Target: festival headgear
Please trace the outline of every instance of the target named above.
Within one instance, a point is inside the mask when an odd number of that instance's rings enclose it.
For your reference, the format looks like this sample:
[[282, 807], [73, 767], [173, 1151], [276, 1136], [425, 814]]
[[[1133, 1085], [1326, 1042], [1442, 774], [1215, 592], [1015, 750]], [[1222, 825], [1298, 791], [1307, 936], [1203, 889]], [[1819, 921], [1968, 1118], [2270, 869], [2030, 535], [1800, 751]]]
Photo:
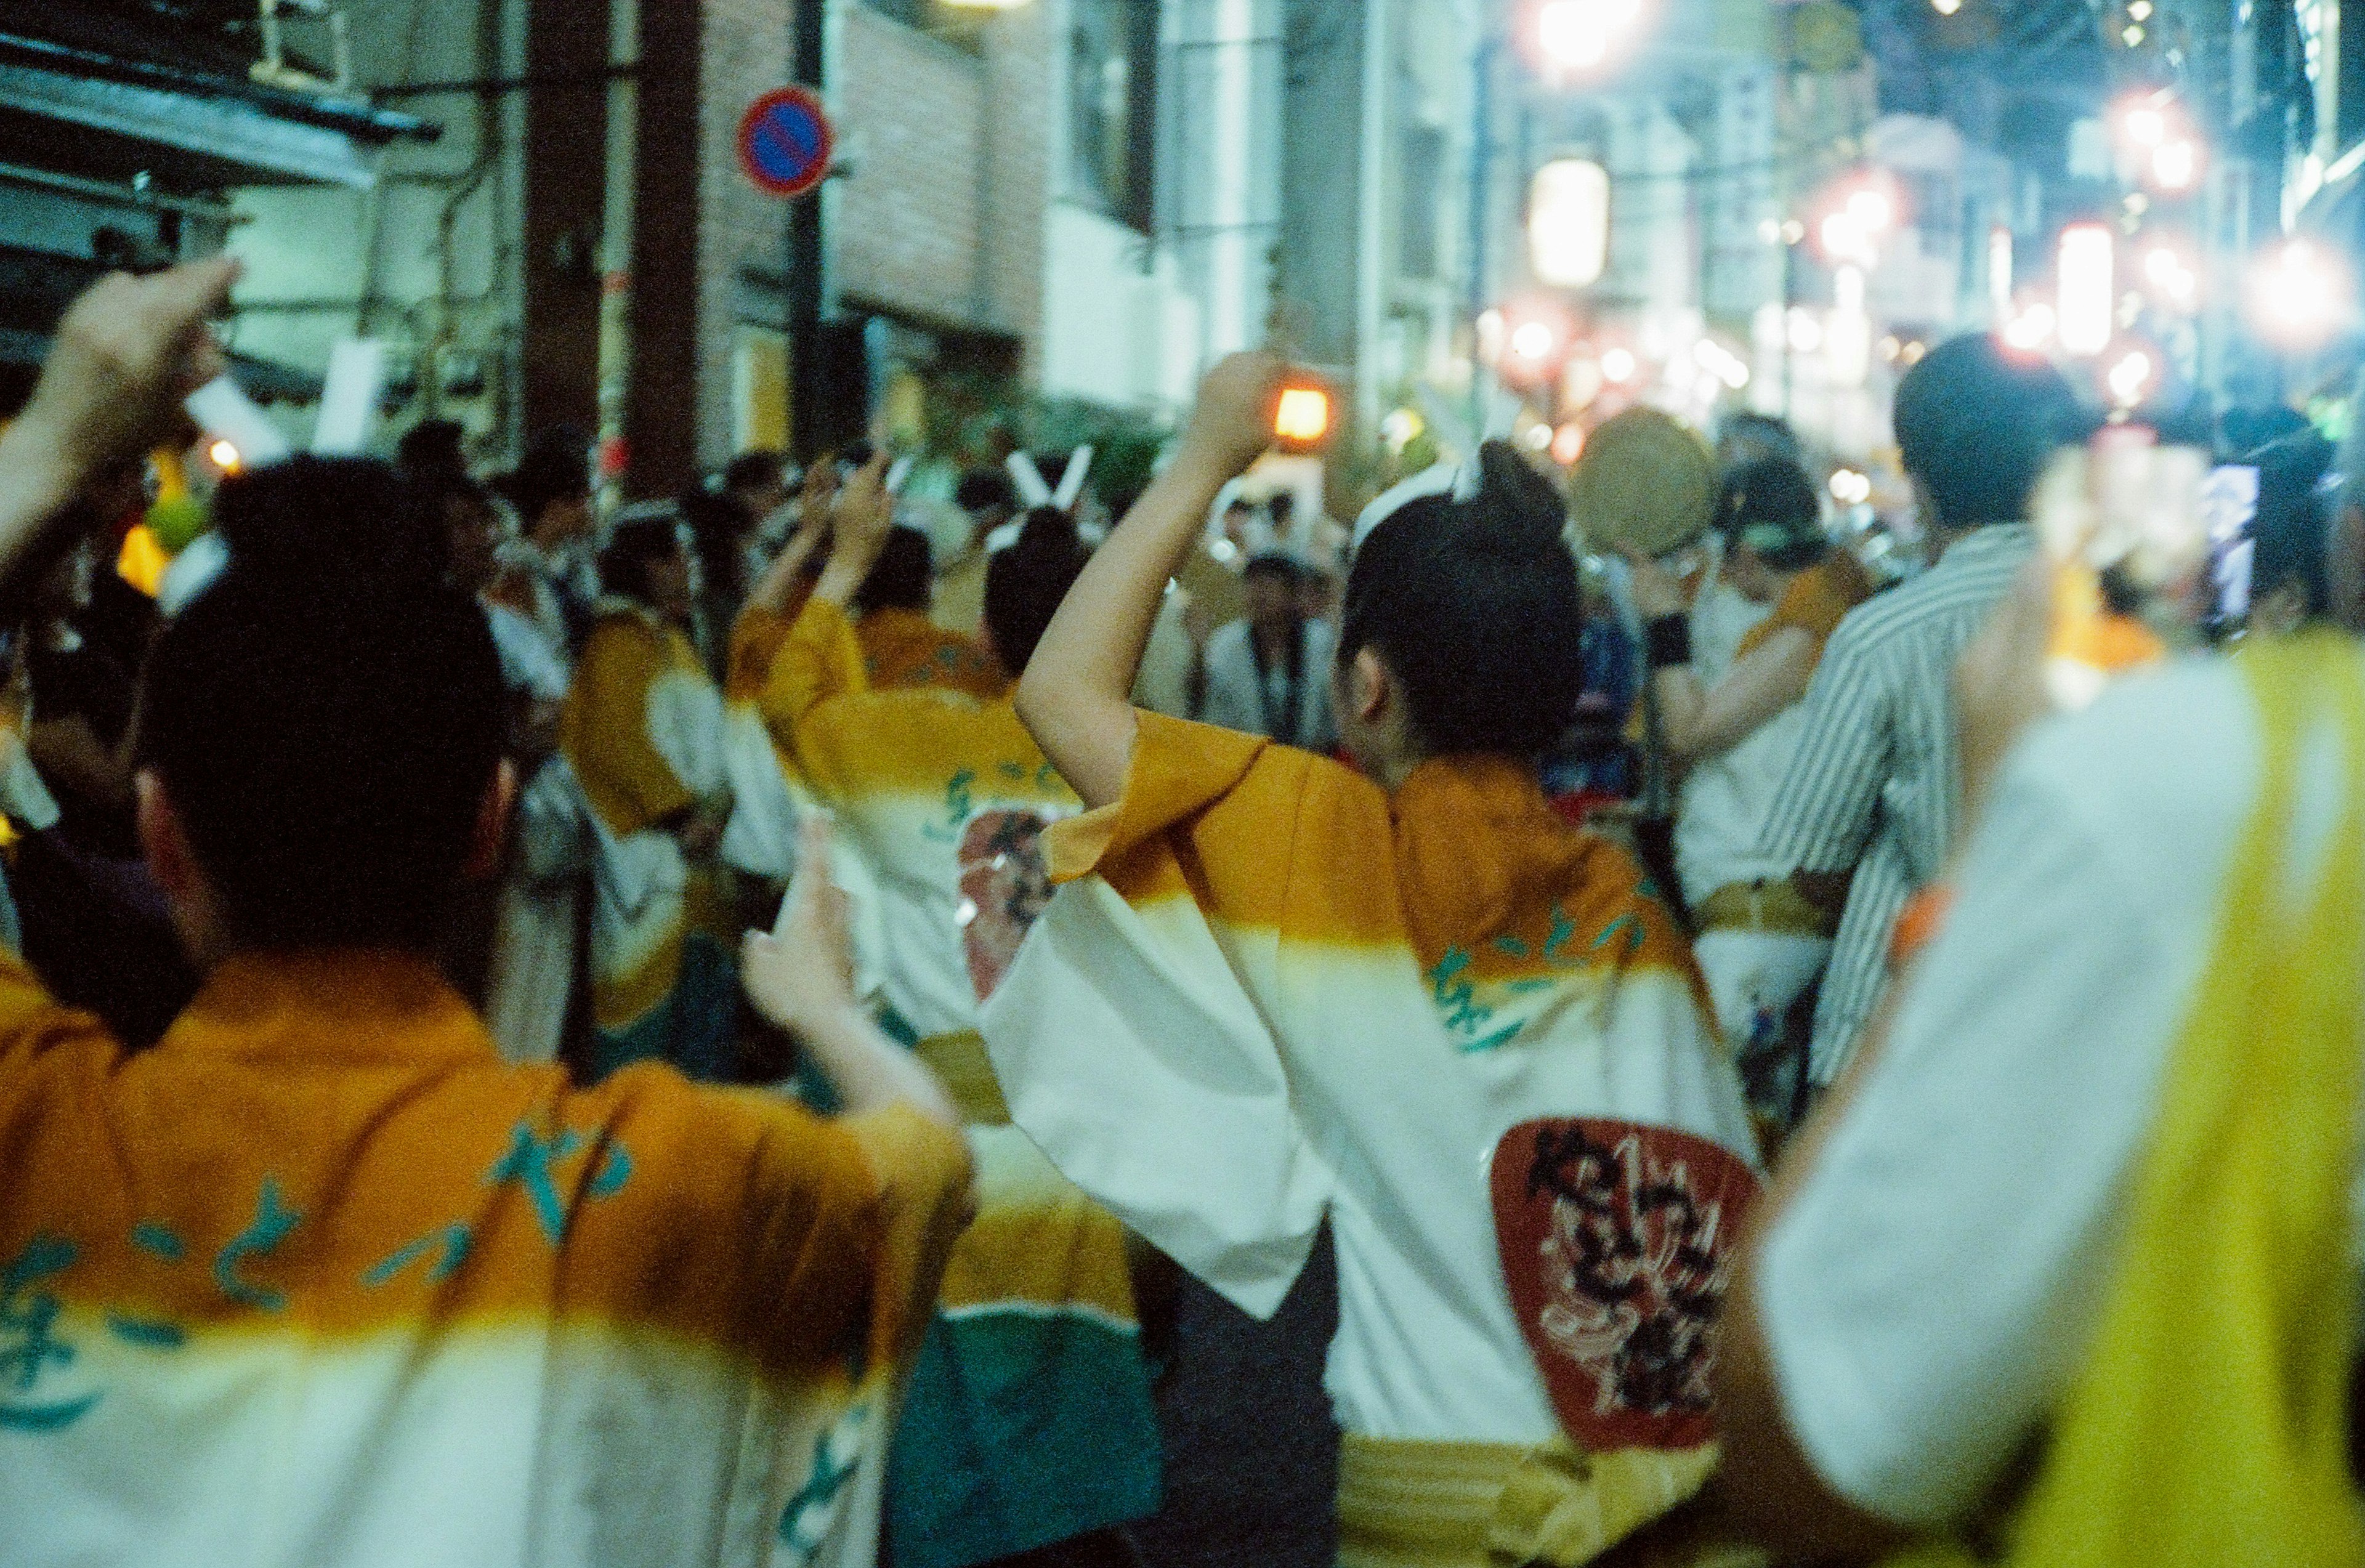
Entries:
[[1697, 433], [1672, 417], [1653, 408], [1629, 409], [1597, 427], [1587, 440], [1570, 482], [1570, 509], [1589, 546], [1606, 554], [1630, 548], [1648, 556], [1662, 556], [1696, 540], [1710, 526], [1718, 491], [1713, 454]]
[[1483, 474], [1475, 455], [1461, 463], [1442, 462], [1397, 484], [1370, 503], [1359, 516], [1351, 535], [1351, 547], [1359, 550], [1370, 534], [1397, 512], [1416, 501], [1438, 496], [1446, 496], [1457, 503], [1469, 501], [1478, 496]]
[[1063, 469], [1056, 492], [1044, 477], [1031, 453], [1023, 450], [1012, 453], [1004, 463], [1026, 510], [1050, 506], [1062, 510], [1072, 510], [1093, 462], [1095, 449], [1088, 444], [1075, 450]]
[[[993, 531], [984, 542], [989, 556], [1015, 544], [1024, 532], [1026, 512], [1047, 508], [1072, 514], [1093, 461], [1096, 449], [1088, 443], [1077, 449], [1066, 462], [1056, 491], [1046, 482], [1030, 452], [1014, 451], [1005, 461], [1006, 468], [1017, 488], [1022, 505], [1021, 515]], [[1105, 530], [1080, 525], [1079, 537], [1086, 543], [1094, 546], [1105, 539]]]

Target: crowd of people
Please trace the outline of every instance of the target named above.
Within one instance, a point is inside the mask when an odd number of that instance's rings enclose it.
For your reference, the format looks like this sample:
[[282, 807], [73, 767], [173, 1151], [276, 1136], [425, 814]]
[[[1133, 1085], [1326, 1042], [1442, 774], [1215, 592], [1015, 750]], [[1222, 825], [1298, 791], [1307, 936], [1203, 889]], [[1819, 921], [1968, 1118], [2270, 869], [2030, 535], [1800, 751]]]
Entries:
[[1497, 441], [1395, 487], [1344, 529], [1285, 490], [1250, 499], [1286, 367], [1260, 353], [1216, 365], [1156, 476], [1111, 527], [1025, 458], [959, 482], [952, 548], [899, 497], [885, 451], [743, 458], [686, 497], [601, 514], [581, 439], [553, 431], [490, 482], [471, 474], [456, 426], [420, 426], [392, 460], [300, 457], [228, 476], [146, 592], [123, 531], [164, 533], [142, 454], [176, 438], [236, 271], [218, 262], [104, 282], [70, 311], [31, 402], [0, 434], [0, 592], [10, 641], [0, 1017], [0, 1537], [9, 1562], [1115, 1564], [1140, 1562], [1169, 1478], [1159, 1393], [1191, 1376], [1176, 1302], [1234, 1313], [1242, 1346], [1314, 1280], [1336, 1297], [1322, 1381], [1339, 1436], [1322, 1552], [1354, 1566], [1809, 1562], [2365, 1564], [2349, 1449], [2365, 952], [2365, 521], [2328, 441], [2286, 427], [2234, 456], [2257, 497], [2236, 553], [2208, 551], [2160, 440], [2094, 421], [2057, 371], [1977, 335], [1936, 347], [1901, 380], [1892, 426], [1917, 505], [1910, 570], [1838, 525], [1787, 426], [1737, 418], [1697, 527], [1648, 545], [1571, 508], [1549, 469]]

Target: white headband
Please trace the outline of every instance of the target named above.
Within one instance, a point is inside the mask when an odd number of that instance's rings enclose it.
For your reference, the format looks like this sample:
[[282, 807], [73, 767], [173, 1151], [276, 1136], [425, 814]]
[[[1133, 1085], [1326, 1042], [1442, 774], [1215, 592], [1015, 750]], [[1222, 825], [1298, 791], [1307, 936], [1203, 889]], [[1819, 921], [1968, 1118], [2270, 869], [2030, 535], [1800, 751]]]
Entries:
[[1032, 454], [1025, 451], [1013, 452], [1004, 463], [1026, 510], [1050, 506], [1064, 511], [1072, 510], [1091, 469], [1096, 450], [1087, 443], [1071, 454], [1063, 469], [1056, 492], [1043, 476]]
[[1461, 464], [1442, 462], [1398, 484], [1371, 502], [1359, 516], [1352, 533], [1351, 548], [1360, 549], [1370, 534], [1401, 510], [1417, 501], [1442, 495], [1458, 503], [1474, 499], [1480, 490], [1481, 470], [1475, 456]]

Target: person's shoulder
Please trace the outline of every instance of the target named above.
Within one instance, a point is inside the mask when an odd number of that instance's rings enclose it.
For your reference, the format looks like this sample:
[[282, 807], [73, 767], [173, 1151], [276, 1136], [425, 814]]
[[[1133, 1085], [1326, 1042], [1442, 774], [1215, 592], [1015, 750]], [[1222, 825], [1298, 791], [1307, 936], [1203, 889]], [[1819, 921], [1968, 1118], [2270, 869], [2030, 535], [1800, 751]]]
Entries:
[[569, 1098], [587, 1106], [595, 1119], [613, 1128], [646, 1181], [643, 1190], [663, 1193], [676, 1209], [689, 1212], [735, 1211], [739, 1204], [767, 1195], [791, 1176], [823, 1186], [869, 1182], [857, 1146], [840, 1126], [778, 1091], [695, 1083], [669, 1066], [647, 1063], [626, 1067], [594, 1087], [569, 1092]]
[[2033, 729], [2008, 766], [2007, 781], [2052, 802], [2088, 828], [2142, 854], [2165, 846], [2199, 846], [2231, 833], [2247, 807], [2257, 777], [2259, 733], [2256, 716], [2237, 667], [2223, 657], [2191, 655], [2115, 680], [2090, 708], [2047, 720]]

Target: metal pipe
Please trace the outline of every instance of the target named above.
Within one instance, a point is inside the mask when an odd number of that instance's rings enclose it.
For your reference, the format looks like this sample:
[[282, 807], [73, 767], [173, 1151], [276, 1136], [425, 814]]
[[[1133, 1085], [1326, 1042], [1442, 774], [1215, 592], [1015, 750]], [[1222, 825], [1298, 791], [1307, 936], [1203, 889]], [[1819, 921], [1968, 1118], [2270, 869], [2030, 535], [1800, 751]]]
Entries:
[[0, 182], [51, 189], [138, 207], [172, 211], [218, 223], [237, 224], [252, 221], [252, 214], [239, 212], [227, 204], [198, 197], [179, 196], [143, 190], [130, 185], [95, 180], [0, 162]]

